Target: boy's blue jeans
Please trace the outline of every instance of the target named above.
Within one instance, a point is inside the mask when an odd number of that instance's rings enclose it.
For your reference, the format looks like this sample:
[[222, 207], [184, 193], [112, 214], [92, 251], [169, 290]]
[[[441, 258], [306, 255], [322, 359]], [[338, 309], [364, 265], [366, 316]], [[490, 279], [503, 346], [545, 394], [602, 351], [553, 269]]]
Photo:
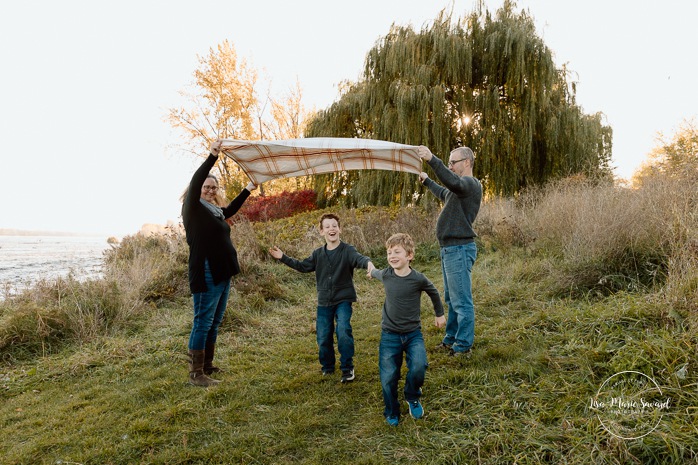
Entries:
[[319, 349], [319, 361], [324, 372], [333, 372], [335, 368], [334, 336], [336, 323], [337, 345], [340, 356], [340, 369], [344, 371], [353, 370], [354, 342], [351, 324], [352, 308], [352, 302], [342, 302], [336, 305], [327, 307], [319, 306], [317, 308], [316, 329], [317, 341]]
[[394, 416], [400, 417], [400, 405], [398, 401], [398, 385], [404, 352], [408, 371], [404, 387], [404, 396], [407, 401], [418, 400], [421, 395], [421, 388], [424, 383], [427, 366], [427, 355], [421, 329], [409, 333], [403, 334], [394, 333], [382, 330], [379, 351], [379, 370], [385, 407], [384, 412], [385, 417]]
[[194, 319], [189, 341], [189, 350], [204, 350], [207, 344], [215, 344], [217, 337], [219, 327], [222, 321], [225, 312], [230, 289], [230, 280], [226, 280], [218, 284], [214, 284], [208, 261], [206, 259], [205, 264], [205, 280], [207, 291], [193, 294], [194, 312]]
[[477, 257], [477, 248], [475, 242], [466, 244], [441, 248], [441, 259], [445, 299], [448, 309], [446, 333], [442, 343], [450, 345], [454, 351], [461, 352], [469, 350], [473, 344], [474, 340], [475, 319], [472, 292], [471, 272]]

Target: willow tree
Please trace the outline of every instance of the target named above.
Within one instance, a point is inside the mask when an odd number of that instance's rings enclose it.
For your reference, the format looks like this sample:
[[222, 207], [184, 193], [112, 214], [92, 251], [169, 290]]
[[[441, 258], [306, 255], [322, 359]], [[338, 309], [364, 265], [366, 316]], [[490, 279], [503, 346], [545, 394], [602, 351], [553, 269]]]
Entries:
[[[465, 17], [454, 21], [444, 9], [432, 24], [417, 32], [413, 28], [393, 25], [388, 33], [367, 54], [363, 76], [358, 82], [347, 84], [338, 101], [316, 115], [309, 123], [306, 136], [362, 137], [430, 147], [433, 153], [445, 160], [452, 149], [465, 144], [476, 152], [475, 175], [483, 180], [488, 193], [510, 195], [527, 186], [541, 183], [553, 177], [579, 173], [596, 176], [610, 175], [611, 129], [603, 124], [601, 114], [585, 115], [575, 101], [575, 83], [570, 81], [566, 68], [556, 69], [551, 51], [536, 33], [532, 17], [525, 12], [515, 13], [513, 1], [506, 1], [493, 18], [482, 5]], [[316, 177], [316, 186], [321, 200], [329, 204], [343, 202], [350, 205], [408, 203], [417, 202], [424, 193], [413, 175], [380, 171], [337, 173]]]

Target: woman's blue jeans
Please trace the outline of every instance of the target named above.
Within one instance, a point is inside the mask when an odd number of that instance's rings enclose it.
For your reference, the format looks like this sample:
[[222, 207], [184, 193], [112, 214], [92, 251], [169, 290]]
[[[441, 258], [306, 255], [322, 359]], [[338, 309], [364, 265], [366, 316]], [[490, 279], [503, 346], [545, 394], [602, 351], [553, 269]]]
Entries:
[[444, 344], [451, 345], [454, 351], [461, 352], [469, 350], [474, 343], [475, 318], [472, 294], [472, 285], [471, 272], [477, 257], [477, 248], [475, 242], [466, 244], [441, 248], [441, 259], [446, 303], [448, 308], [448, 315], [446, 329], [446, 334], [443, 340]]
[[421, 329], [405, 334], [399, 334], [382, 330], [379, 351], [379, 371], [385, 407], [384, 412], [385, 417], [400, 415], [400, 406], [398, 400], [398, 385], [404, 353], [408, 371], [406, 377], [404, 388], [404, 397], [406, 401], [418, 400], [421, 395], [421, 388], [424, 383], [427, 366], [427, 355]]
[[319, 349], [319, 361], [324, 372], [330, 372], [334, 371], [336, 361], [334, 349], [334, 345], [335, 323], [336, 325], [337, 345], [340, 356], [340, 369], [344, 371], [353, 370], [354, 342], [351, 324], [352, 308], [352, 302], [342, 302], [336, 305], [327, 307], [321, 306], [317, 306], [316, 331], [317, 341]]
[[205, 279], [207, 291], [193, 294], [194, 312], [194, 316], [193, 325], [189, 341], [189, 350], [204, 350], [207, 344], [215, 344], [217, 337], [219, 327], [222, 321], [225, 312], [230, 289], [230, 280], [226, 280], [217, 284], [214, 284], [208, 261], [205, 261]]

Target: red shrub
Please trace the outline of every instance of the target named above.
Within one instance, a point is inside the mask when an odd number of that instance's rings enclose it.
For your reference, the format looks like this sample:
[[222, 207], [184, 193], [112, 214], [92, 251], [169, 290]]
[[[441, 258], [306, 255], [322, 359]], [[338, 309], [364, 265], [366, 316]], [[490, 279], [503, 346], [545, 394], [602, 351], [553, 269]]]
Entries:
[[261, 196], [249, 198], [245, 203], [236, 216], [240, 215], [253, 222], [261, 222], [288, 217], [299, 213], [313, 210], [317, 208], [316, 203], [317, 193], [312, 190], [302, 190], [293, 192], [285, 191], [277, 195], [261, 197]]

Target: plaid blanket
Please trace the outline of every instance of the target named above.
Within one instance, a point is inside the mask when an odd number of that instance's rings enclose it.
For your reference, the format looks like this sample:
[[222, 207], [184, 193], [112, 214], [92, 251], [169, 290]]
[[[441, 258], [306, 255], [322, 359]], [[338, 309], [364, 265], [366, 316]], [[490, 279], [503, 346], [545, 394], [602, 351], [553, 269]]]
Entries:
[[222, 140], [221, 152], [236, 162], [254, 184], [258, 185], [273, 179], [351, 170], [371, 169], [401, 171], [418, 174], [422, 171], [422, 163], [417, 152], [419, 147], [377, 140], [346, 138], [306, 138], [300, 139], [265, 141]]

